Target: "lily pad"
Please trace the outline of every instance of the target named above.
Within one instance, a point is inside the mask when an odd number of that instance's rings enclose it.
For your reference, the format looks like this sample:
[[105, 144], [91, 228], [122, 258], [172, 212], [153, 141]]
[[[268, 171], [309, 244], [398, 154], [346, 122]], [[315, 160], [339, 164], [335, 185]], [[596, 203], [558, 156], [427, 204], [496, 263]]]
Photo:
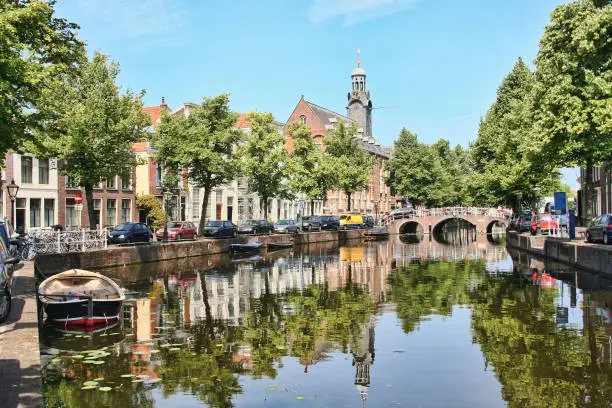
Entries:
[[132, 354], [137, 355], [145, 355], [148, 353], [144, 351], [133, 351]]
[[123, 378], [130, 378], [134, 376], [133, 374], [124, 374], [120, 376]]
[[97, 386], [100, 384], [96, 381], [87, 381], [83, 383], [83, 385], [88, 386]]
[[105, 392], [111, 391], [112, 389], [112, 387], [100, 387], [99, 390]]
[[95, 389], [98, 387], [96, 386], [85, 386], [80, 389], [82, 390], [90, 390]]
[[54, 358], [51, 360], [52, 361], [50, 362], [55, 364], [61, 362], [61, 358]]
[[85, 357], [82, 355], [73, 355], [72, 358], [78, 360], [78, 359], [82, 359]]
[[134, 379], [130, 382], [135, 383], [141, 383], [145, 380], [141, 379]]
[[100, 360], [96, 360], [96, 361], [91, 362], [96, 365], [100, 365], [105, 364], [105, 362]]
[[150, 379], [149, 382], [152, 383], [157, 383], [163, 381], [159, 378], [152, 378], [154, 379]]
[[154, 349], [153, 351], [152, 349], [150, 353], [152, 354], [155, 354], [160, 352], [160, 350]]
[[306, 398], [306, 396], [302, 395], [297, 395], [296, 398], [296, 400], [302, 400]]
[[175, 347], [171, 348], [168, 349], [171, 351], [179, 351], [182, 349]]
[[267, 386], [266, 391], [277, 391], [278, 388], [276, 387], [268, 387]]
[[139, 375], [137, 375], [138, 378], [143, 379], [148, 379], [149, 377], [149, 375], [143, 374]]
[[100, 378], [96, 378], [92, 381], [102, 381], [105, 379], [102, 377], [98, 377]]

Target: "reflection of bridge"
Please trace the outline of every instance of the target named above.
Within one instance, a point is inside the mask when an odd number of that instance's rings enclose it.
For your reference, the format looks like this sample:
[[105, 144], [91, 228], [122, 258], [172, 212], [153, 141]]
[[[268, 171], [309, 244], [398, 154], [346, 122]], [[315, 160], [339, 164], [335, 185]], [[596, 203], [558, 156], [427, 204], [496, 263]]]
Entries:
[[450, 208], [420, 209], [410, 214], [406, 214], [399, 217], [395, 217], [386, 224], [392, 234], [403, 234], [416, 233], [421, 231], [437, 233], [442, 231], [448, 223], [462, 224], [474, 227], [478, 233], [492, 233], [495, 227], [502, 229], [507, 225], [507, 219], [510, 214], [509, 210], [502, 210], [482, 208], [462, 207], [454, 207]]

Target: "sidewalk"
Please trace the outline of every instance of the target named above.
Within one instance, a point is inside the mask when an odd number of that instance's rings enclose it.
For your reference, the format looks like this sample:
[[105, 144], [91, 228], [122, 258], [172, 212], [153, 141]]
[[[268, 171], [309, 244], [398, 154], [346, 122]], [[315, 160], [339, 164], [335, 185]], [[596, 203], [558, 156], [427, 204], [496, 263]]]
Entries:
[[42, 395], [41, 369], [37, 309], [35, 291], [35, 283], [33, 262], [24, 261], [15, 273], [13, 283], [13, 294], [11, 315], [7, 323], [0, 325], [0, 408], [35, 407], [41, 407], [43, 402]]

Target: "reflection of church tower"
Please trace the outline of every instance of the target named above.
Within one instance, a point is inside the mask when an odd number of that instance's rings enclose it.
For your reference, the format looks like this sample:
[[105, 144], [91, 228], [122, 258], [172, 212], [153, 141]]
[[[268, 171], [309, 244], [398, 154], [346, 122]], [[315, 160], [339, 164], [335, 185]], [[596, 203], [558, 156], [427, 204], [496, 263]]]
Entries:
[[370, 365], [373, 364], [375, 355], [374, 349], [375, 331], [375, 317], [371, 316], [369, 321], [361, 326], [361, 335], [358, 343], [351, 347], [351, 353], [353, 357], [353, 364], [355, 367], [355, 387], [359, 392], [364, 406], [367, 399], [367, 393], [370, 382]]
[[358, 57], [357, 62], [357, 66], [353, 71], [351, 75], [352, 84], [352, 88], [348, 95], [347, 116], [358, 124], [361, 128], [363, 130], [364, 136], [372, 137], [372, 103], [370, 99], [370, 93], [366, 87], [366, 71], [360, 67], [360, 60]]

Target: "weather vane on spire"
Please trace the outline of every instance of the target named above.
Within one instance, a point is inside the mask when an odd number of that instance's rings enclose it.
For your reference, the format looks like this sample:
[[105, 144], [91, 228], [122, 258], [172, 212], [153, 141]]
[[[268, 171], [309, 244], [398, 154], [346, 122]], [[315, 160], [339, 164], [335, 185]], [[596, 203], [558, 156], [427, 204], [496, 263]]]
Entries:
[[357, 55], [358, 53], [357, 60], [357, 67], [360, 67], [360, 49], [357, 49]]

